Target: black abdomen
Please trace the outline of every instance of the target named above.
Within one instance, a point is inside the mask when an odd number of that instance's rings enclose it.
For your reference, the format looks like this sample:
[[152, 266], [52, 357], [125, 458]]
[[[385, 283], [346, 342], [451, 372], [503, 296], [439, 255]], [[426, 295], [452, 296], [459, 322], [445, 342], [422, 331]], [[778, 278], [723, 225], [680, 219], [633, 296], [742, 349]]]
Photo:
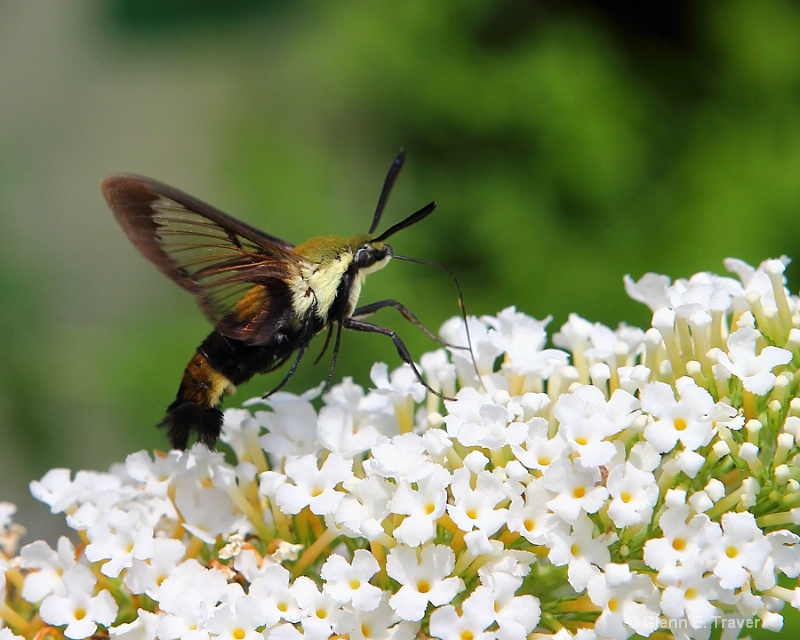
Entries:
[[227, 337], [215, 330], [203, 342], [187, 365], [175, 400], [168, 408], [165, 416], [159, 426], [166, 426], [172, 446], [177, 449], [185, 449], [193, 431], [200, 442], [213, 449], [221, 431], [223, 416], [218, 406], [224, 396], [235, 391], [237, 385], [244, 383], [258, 373], [269, 372], [281, 365], [298, 346], [297, 338], [281, 334], [265, 345], [251, 345], [240, 340]]

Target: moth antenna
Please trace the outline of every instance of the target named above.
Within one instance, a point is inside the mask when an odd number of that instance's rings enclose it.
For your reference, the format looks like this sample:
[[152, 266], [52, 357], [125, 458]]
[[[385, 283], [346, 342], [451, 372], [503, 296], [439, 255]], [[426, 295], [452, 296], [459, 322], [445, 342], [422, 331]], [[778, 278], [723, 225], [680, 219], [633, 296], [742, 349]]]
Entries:
[[376, 208], [372, 223], [369, 229], [369, 233], [372, 234], [378, 226], [387, 201], [398, 175], [405, 161], [405, 150], [403, 148], [393, 162], [388, 172], [383, 185]]
[[483, 383], [474, 352], [467, 317], [462, 290], [457, 278], [453, 272], [439, 263], [416, 258], [393, 254], [393, 259], [405, 261], [424, 265], [434, 267], [450, 276], [457, 290], [459, 306], [464, 324], [467, 341], [467, 347], [479, 383], [483, 392], [487, 391]]
[[376, 237], [372, 239], [372, 242], [382, 242], [397, 232], [418, 222], [426, 217], [435, 210], [436, 206], [437, 206], [435, 202], [431, 202], [413, 213], [403, 220], [393, 225], [388, 229]]

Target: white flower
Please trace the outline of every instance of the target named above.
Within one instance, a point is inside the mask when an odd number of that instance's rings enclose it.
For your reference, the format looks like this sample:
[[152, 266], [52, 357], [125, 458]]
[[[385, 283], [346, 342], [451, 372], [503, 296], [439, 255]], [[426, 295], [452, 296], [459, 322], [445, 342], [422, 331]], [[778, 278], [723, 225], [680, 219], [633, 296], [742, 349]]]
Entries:
[[638, 415], [638, 402], [634, 396], [620, 389], [616, 390], [608, 401], [601, 390], [593, 386], [585, 385], [579, 387], [572, 393], [562, 395], [554, 405], [553, 414], [560, 424], [559, 433], [578, 454], [578, 459], [583, 467], [599, 467], [609, 462], [616, 451], [614, 444], [606, 439], [631, 425]]
[[497, 477], [485, 470], [473, 475], [468, 468], [456, 469], [453, 475], [450, 487], [454, 502], [447, 505], [447, 510], [453, 520], [462, 531], [469, 532], [475, 529], [480, 530], [488, 536], [494, 534], [506, 520], [508, 511], [505, 507], [497, 508], [498, 503], [505, 500], [506, 496], [502, 483]]
[[291, 591], [300, 609], [301, 614], [300, 623], [306, 636], [313, 638], [326, 638], [330, 637], [333, 627], [336, 623], [339, 610], [333, 598], [327, 593], [321, 592], [314, 581], [305, 576], [298, 576], [291, 587]]
[[[442, 327], [449, 346], [421, 358], [426, 378], [455, 402], [426, 394], [410, 367], [373, 366], [371, 392], [346, 379], [321, 397], [322, 385], [300, 396], [282, 393], [248, 402], [260, 411], [227, 410], [222, 440], [233, 450], [225, 455], [196, 446], [188, 451], [134, 454], [105, 473], [53, 470], [30, 489], [82, 537], [80, 546], [61, 538], [55, 551], [42, 541], [25, 546], [15, 558], [20, 529], [12, 520], [13, 508], [0, 501], [0, 603], [5, 621], [34, 638], [51, 629], [72, 638], [101, 633], [120, 640], [213, 640], [218, 639], [322, 640], [334, 636], [365, 640], [413, 640], [416, 636], [525, 640], [533, 634], [563, 639], [646, 637], [667, 621], [679, 640], [708, 637], [712, 626], [758, 618], [765, 629], [780, 630], [784, 603], [800, 608], [800, 590], [787, 587], [800, 573], [797, 494], [800, 490], [800, 413], [793, 354], [800, 351], [800, 299], [786, 289], [784, 259], [752, 266], [731, 262], [743, 284], [705, 272], [678, 281], [652, 275], [625, 286], [654, 310], [648, 330], [621, 325], [615, 330], [573, 315], [553, 340], [572, 353], [547, 348], [546, 324], [509, 308], [495, 317], [467, 318], [475, 359], [465, 348], [464, 319], [457, 318]], [[16, 640], [2, 630], [0, 640]]]
[[213, 543], [218, 535], [231, 533], [237, 531], [242, 527], [244, 518], [229, 494], [224, 490], [214, 486], [211, 478], [215, 465], [225, 466], [220, 453], [201, 460], [198, 465], [187, 473], [177, 476], [174, 482], [174, 503], [184, 522], [183, 526], [203, 541]]
[[[420, 366], [424, 376], [429, 385], [440, 391], [445, 395], [450, 397], [454, 396], [456, 392], [457, 368], [455, 364], [450, 361], [447, 350], [443, 349], [439, 349], [435, 351], [426, 353], [420, 358]], [[458, 349], [452, 349], [453, 353], [459, 351]]]
[[706, 390], [697, 386], [693, 381], [686, 379], [680, 387], [680, 399], [676, 400], [673, 388], [662, 382], [654, 382], [645, 386], [641, 394], [641, 405], [643, 410], [658, 419], [646, 426], [644, 436], [658, 452], [670, 452], [679, 440], [686, 449], [694, 450], [708, 443], [713, 433], [714, 425], [709, 416], [714, 406], [714, 400]]
[[594, 529], [594, 524], [584, 513], [573, 522], [571, 532], [566, 532], [558, 529], [553, 532], [548, 559], [556, 566], [568, 565], [568, 580], [573, 589], [579, 592], [586, 588], [589, 579], [598, 573], [598, 568], [608, 563], [611, 557], [608, 547], [614, 540], [613, 536], [596, 536]]
[[523, 442], [528, 432], [528, 428], [526, 424], [514, 420], [514, 416], [508, 408], [502, 404], [487, 399], [485, 395], [470, 388], [465, 388], [459, 391], [456, 402], [447, 401], [448, 414], [444, 419], [448, 434], [466, 447], [484, 447], [490, 449], [498, 449], [508, 445], [518, 445]]
[[608, 513], [615, 525], [620, 528], [637, 524], [648, 521], [659, 496], [659, 492], [654, 475], [650, 472], [640, 470], [627, 461], [624, 466], [618, 465], [613, 467], [609, 473], [606, 483], [611, 499], [608, 509]]
[[225, 602], [215, 609], [206, 626], [207, 630], [216, 638], [220, 640], [263, 640], [263, 635], [260, 629], [266, 621], [262, 604], [259, 600], [242, 592], [239, 585], [231, 586]]
[[588, 468], [576, 464], [569, 459], [563, 458], [552, 463], [547, 469], [543, 479], [545, 487], [556, 495], [546, 505], [560, 517], [570, 523], [574, 523], [582, 512], [595, 513], [604, 504], [608, 497], [608, 489], [601, 484], [601, 474], [599, 469], [594, 467]]
[[727, 342], [728, 349], [727, 353], [721, 350], [717, 351], [717, 359], [719, 363], [729, 374], [738, 377], [746, 391], [762, 396], [768, 394], [775, 384], [776, 376], [772, 371], [775, 367], [787, 364], [792, 358], [792, 353], [787, 350], [773, 346], [766, 346], [757, 354], [757, 343], [762, 335], [756, 330], [749, 327], [742, 327], [730, 335]]
[[110, 474], [82, 471], [76, 472], [74, 480], [70, 478], [70, 471], [66, 469], [54, 469], [47, 472], [41, 480], [31, 482], [30, 486], [31, 494], [37, 499], [50, 506], [51, 512], [56, 513], [68, 511], [76, 505], [90, 500], [95, 502], [101, 494], [106, 493], [116, 495], [120, 492], [122, 484], [119, 478]]
[[229, 408], [224, 411], [224, 422], [220, 439], [233, 449], [238, 459], [247, 459], [249, 449], [258, 447], [258, 440], [261, 430], [261, 426], [248, 410], [243, 409]]
[[783, 256], [777, 260], [767, 260], [761, 263], [756, 269], [741, 260], [733, 258], [724, 259], [724, 265], [729, 271], [734, 273], [740, 278], [744, 290], [742, 296], [747, 293], [756, 293], [764, 306], [776, 306], [774, 292], [774, 287], [768, 271], [776, 270], [776, 266], [780, 267], [779, 270], [781, 274], [790, 261], [787, 257]]
[[557, 527], [565, 529], [567, 524], [546, 507], [548, 502], [554, 495], [546, 489], [541, 481], [536, 481], [531, 483], [526, 487], [523, 498], [516, 496], [512, 499], [508, 515], [508, 526], [511, 531], [516, 531], [525, 537], [530, 543], [538, 545], [547, 545], [551, 538], [553, 529]]
[[518, 461], [531, 470], [543, 471], [556, 460], [563, 458], [569, 449], [568, 441], [558, 435], [549, 438], [548, 432], [549, 424], [545, 418], [533, 417], [528, 421], [529, 432], [524, 442], [519, 446], [512, 446], [511, 449]]
[[338, 634], [347, 634], [351, 640], [414, 640], [420, 625], [404, 621], [399, 622], [399, 617], [388, 604], [389, 594], [385, 592], [378, 607], [368, 612], [357, 610], [342, 610], [334, 629]]
[[[751, 573], [760, 571], [769, 557], [771, 550], [771, 546], [758, 526], [752, 514], [748, 512], [728, 513], [722, 516], [722, 525], [723, 535], [718, 547], [719, 551], [713, 571], [720, 579], [720, 586], [727, 589], [739, 587], [747, 580]], [[773, 585], [763, 585], [769, 587]]]
[[20, 556], [22, 567], [36, 570], [28, 572], [23, 583], [22, 595], [25, 600], [32, 603], [40, 602], [45, 597], [50, 594], [65, 595], [66, 591], [63, 581], [63, 577], [71, 568], [79, 566], [76, 560], [75, 548], [71, 541], [65, 536], [60, 536], [57, 543], [57, 551], [53, 551], [45, 541], [36, 541], [27, 545], [21, 549]]
[[158, 587], [174, 570], [177, 565], [184, 559], [186, 548], [182, 541], [173, 538], [158, 537], [152, 540], [153, 547], [152, 552], [147, 559], [133, 558], [130, 570], [125, 575], [125, 582], [134, 594], [152, 594]]
[[770, 542], [772, 548], [768, 562], [791, 578], [797, 577], [800, 573], [800, 536], [794, 533], [784, 530], [780, 530], [766, 535], [767, 540]]
[[322, 567], [320, 575], [325, 582], [323, 591], [340, 604], [351, 603], [356, 610], [371, 611], [378, 607], [382, 598], [382, 593], [379, 588], [369, 583], [373, 575], [379, 571], [380, 567], [372, 554], [366, 550], [358, 549], [354, 552], [352, 562], [348, 563], [341, 555], [335, 554], [330, 556]]
[[439, 467], [414, 488], [408, 482], [400, 482], [391, 501], [391, 512], [407, 516], [394, 530], [394, 537], [400, 542], [409, 546], [419, 546], [433, 539], [436, 532], [436, 521], [446, 512], [448, 495], [446, 489], [450, 484], [451, 478], [450, 474], [446, 469]]
[[643, 636], [648, 636], [658, 628], [658, 617], [660, 610], [658, 603], [658, 592], [649, 576], [632, 572], [627, 565], [609, 563], [603, 568], [603, 572], [596, 575], [589, 580], [588, 593], [592, 602], [603, 609], [594, 627], [602, 637], [624, 640], [632, 635], [631, 631]]
[[130, 478], [140, 483], [140, 491], [157, 498], [167, 499], [168, 491], [176, 477], [184, 471], [181, 462], [181, 453], [174, 450], [165, 455], [152, 456], [146, 451], [132, 453], [125, 459], [125, 470]]
[[317, 434], [317, 414], [309, 398], [284, 392], [273, 393], [266, 401], [273, 411], [256, 411], [254, 417], [262, 427], [266, 429], [266, 433], [259, 438], [260, 445], [278, 459], [284, 459], [295, 456], [314, 454], [318, 451]]
[[634, 281], [629, 275], [624, 275], [624, 284], [626, 292], [632, 299], [645, 304], [653, 311], [667, 306], [668, 302], [668, 290], [671, 282], [669, 277], [653, 273], [645, 273], [638, 281]]
[[724, 591], [720, 586], [718, 577], [704, 573], [701, 562], [690, 562], [676, 569], [671, 575], [673, 582], [664, 589], [660, 601], [662, 611], [665, 616], [677, 620], [685, 620], [689, 628], [696, 629], [710, 628], [715, 618], [720, 615], [720, 610], [713, 602], [723, 601], [725, 596]]
[[317, 457], [308, 455], [290, 459], [285, 466], [286, 477], [292, 481], [281, 485], [274, 496], [283, 513], [292, 514], [298, 513], [307, 505], [314, 514], [322, 515], [334, 513], [344, 493], [335, 487], [352, 477], [352, 461], [348, 461], [332, 453], [319, 468]]
[[[685, 492], [670, 489], [665, 500], [666, 507], [657, 522], [664, 536], [657, 538], [652, 538], [646, 542], [644, 549], [644, 560], [651, 567], [659, 571], [659, 579], [663, 582], [670, 582], [671, 569], [697, 559], [709, 561], [711, 559], [701, 553], [701, 541], [712, 542], [720, 527], [704, 514], [691, 515], [691, 508], [685, 503], [686, 497]], [[708, 569], [712, 567], [709, 562]]]
[[370, 373], [370, 378], [374, 385], [376, 394], [387, 396], [395, 406], [403, 404], [410, 398], [417, 402], [421, 402], [424, 398], [426, 393], [425, 389], [419, 381], [410, 366], [406, 364], [389, 373], [388, 366], [384, 363], [377, 363], [372, 366]]
[[158, 623], [158, 637], [168, 639], [183, 637], [190, 632], [206, 630], [208, 622], [228, 592], [228, 585], [225, 575], [220, 571], [203, 567], [197, 560], [190, 559], [183, 562], [152, 592], [152, 596], [164, 613]]
[[409, 482], [418, 482], [434, 472], [439, 466], [430, 457], [423, 445], [422, 439], [417, 435], [410, 432], [396, 436], [388, 441], [382, 441], [371, 449], [375, 471], [386, 478], [392, 478]]
[[88, 544], [85, 551], [87, 559], [91, 561], [107, 560], [100, 569], [106, 575], [115, 579], [123, 569], [131, 567], [134, 560], [145, 560], [151, 557], [154, 549], [153, 530], [150, 526], [141, 526], [138, 512], [127, 512], [117, 509], [112, 509], [105, 518], [87, 530]]
[[459, 613], [451, 604], [438, 608], [431, 614], [430, 627], [432, 636], [444, 640], [462, 640], [466, 638], [477, 640], [491, 640], [496, 637], [494, 633], [485, 631], [494, 620], [492, 609], [487, 607], [480, 596], [476, 596], [477, 591], [464, 602]]
[[[490, 331], [486, 322], [473, 317], [467, 317], [467, 325], [471, 338], [473, 355], [479, 371], [481, 375], [491, 374], [494, 370], [494, 363], [502, 351], [490, 337]], [[467, 336], [463, 319], [459, 317], [454, 317], [444, 323], [440, 330], [440, 334], [444, 341], [455, 346], [467, 346]], [[473, 360], [469, 353], [461, 349], [450, 350], [451, 357], [457, 369], [460, 379], [472, 383], [473, 386], [477, 384], [474, 368]]]
[[379, 441], [380, 433], [374, 426], [368, 423], [357, 425], [355, 417], [348, 408], [338, 406], [326, 406], [321, 409], [317, 422], [318, 436], [319, 442], [328, 450], [345, 458], [351, 458], [368, 450]]
[[109, 628], [109, 637], [115, 640], [154, 640], [156, 637], [157, 629], [160, 619], [158, 615], [140, 607], [136, 612], [137, 617], [130, 622], [117, 625]]
[[614, 364], [617, 357], [621, 355], [626, 356], [636, 354], [643, 338], [643, 331], [623, 325], [616, 331], [600, 323], [591, 323], [574, 313], [569, 315], [569, 319], [553, 337], [553, 342], [556, 346], [571, 350], [575, 365], [582, 370], [586, 367], [587, 363], [604, 363], [609, 366]]
[[400, 545], [389, 551], [386, 565], [387, 573], [402, 586], [390, 599], [389, 603], [392, 608], [403, 620], [416, 621], [422, 618], [429, 603], [438, 606], [449, 603], [464, 586], [462, 578], [450, 575], [455, 565], [455, 556], [452, 550], [442, 545], [428, 545], [417, 549]]
[[733, 279], [714, 275], [709, 273], [697, 273], [687, 280], [678, 280], [668, 289], [669, 306], [676, 311], [677, 315], [690, 320], [698, 315], [702, 315], [710, 317], [717, 312], [725, 312], [730, 309], [734, 298], [742, 298], [743, 290], [740, 284]]
[[498, 626], [497, 637], [503, 640], [524, 640], [540, 621], [541, 613], [540, 601], [533, 595], [516, 595], [517, 591], [523, 584], [523, 578], [501, 571], [495, 571], [490, 574], [481, 577], [482, 585], [477, 588], [469, 599], [465, 602], [464, 607], [473, 605], [484, 608], [487, 612], [491, 612], [493, 618]]
[[380, 476], [370, 473], [365, 479], [354, 478], [346, 483], [347, 492], [340, 501], [335, 514], [334, 519], [337, 524], [344, 527], [355, 536], [363, 536], [368, 540], [374, 540], [384, 534], [382, 522], [390, 512], [390, 502], [395, 491], [395, 485]]
[[489, 339], [500, 350], [508, 355], [508, 361], [502, 366], [521, 376], [534, 375], [547, 378], [553, 369], [567, 363], [568, 354], [558, 349], [544, 349], [547, 338], [545, 328], [550, 320], [538, 321], [517, 311], [513, 306], [500, 311], [496, 318], [485, 317], [484, 320], [495, 330], [489, 333]]
[[595, 325], [589, 321], [574, 313], [569, 313], [568, 320], [553, 336], [553, 344], [574, 353], [578, 352], [582, 355], [591, 343], [591, 336]]
[[116, 618], [118, 607], [108, 590], [94, 591], [96, 580], [87, 568], [76, 566], [67, 571], [63, 578], [64, 595], [50, 594], [43, 600], [39, 612], [44, 621], [55, 626], [65, 626], [64, 635], [70, 639], [87, 638], [96, 632], [98, 625], [109, 626]]
[[295, 594], [291, 588], [290, 580], [291, 576], [287, 569], [277, 563], [265, 567], [262, 573], [252, 580], [248, 593], [260, 603], [265, 624], [272, 627], [282, 620], [289, 622], [298, 622], [301, 618], [300, 608], [296, 600]]

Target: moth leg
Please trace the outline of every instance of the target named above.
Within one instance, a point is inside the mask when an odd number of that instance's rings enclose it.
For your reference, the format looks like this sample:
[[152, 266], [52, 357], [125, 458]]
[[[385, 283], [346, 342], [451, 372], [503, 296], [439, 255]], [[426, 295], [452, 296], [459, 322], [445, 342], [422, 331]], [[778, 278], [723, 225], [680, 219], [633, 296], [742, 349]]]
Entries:
[[285, 386], [295, 373], [305, 351], [308, 343], [304, 341], [299, 348], [296, 357], [289, 370], [282, 380], [270, 391], [262, 395], [262, 398], [267, 398]]
[[[337, 361], [339, 351], [342, 327], [342, 322], [338, 322], [336, 328], [336, 335], [333, 349], [331, 362], [324, 388], [325, 391], [329, 390], [331, 385]], [[330, 337], [333, 331], [333, 325], [331, 325], [326, 341], [326, 349], [330, 339]]]
[[334, 330], [334, 324], [336, 328], [336, 334], [329, 371], [322, 391], [328, 391], [331, 386], [337, 362], [340, 344], [342, 326], [341, 322], [330, 324], [326, 335], [325, 342], [322, 349], [314, 362], [315, 366], [319, 362], [327, 350], [329, 346]]
[[423, 324], [408, 307], [396, 300], [392, 299], [386, 299], [362, 306], [357, 308], [350, 317], [355, 318], [365, 318], [384, 308], [389, 307], [396, 309], [401, 315], [404, 318], [419, 328], [432, 340], [445, 347], [453, 349], [467, 349], [470, 347], [452, 345], [444, 341], [436, 335]]
[[330, 324], [327, 331], [325, 341], [323, 346], [319, 354], [314, 361], [314, 365], [318, 364], [327, 350], [328, 348], [333, 330], [333, 324]]
[[399, 336], [395, 331], [381, 326], [366, 322], [350, 316], [343, 319], [341, 323], [344, 328], [364, 332], [378, 333], [390, 337], [393, 342], [398, 354], [403, 361], [410, 366], [417, 379], [428, 391], [445, 400], [454, 400], [429, 386], [415, 365], [408, 349]]

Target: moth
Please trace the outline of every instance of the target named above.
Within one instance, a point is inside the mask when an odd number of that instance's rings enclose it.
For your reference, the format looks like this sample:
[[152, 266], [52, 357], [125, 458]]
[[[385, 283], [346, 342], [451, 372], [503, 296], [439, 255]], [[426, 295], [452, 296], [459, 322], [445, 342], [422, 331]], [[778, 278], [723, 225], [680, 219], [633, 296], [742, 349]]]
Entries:
[[392, 298], [357, 307], [365, 277], [385, 267], [391, 258], [418, 261], [394, 254], [386, 239], [427, 217], [437, 207], [433, 201], [376, 236], [386, 202], [406, 157], [402, 150], [388, 170], [369, 231], [352, 237], [319, 236], [295, 246], [236, 219], [179, 190], [152, 179], [131, 175], [114, 175], [102, 181], [102, 192], [118, 223], [134, 246], [167, 277], [194, 296], [214, 327], [187, 364], [176, 396], [159, 426], [166, 427], [173, 448], [185, 450], [192, 436], [212, 450], [220, 435], [223, 419], [220, 402], [256, 374], [274, 371], [296, 354], [287, 374], [272, 392], [282, 387], [294, 373], [312, 338], [328, 328], [327, 344], [335, 329], [333, 359], [328, 377], [330, 383], [343, 329], [382, 334], [391, 339], [400, 358], [411, 367], [418, 380], [434, 394], [442, 396], [425, 382], [402, 339], [392, 330], [364, 320], [379, 309], [394, 308], [437, 340], [405, 306]]

